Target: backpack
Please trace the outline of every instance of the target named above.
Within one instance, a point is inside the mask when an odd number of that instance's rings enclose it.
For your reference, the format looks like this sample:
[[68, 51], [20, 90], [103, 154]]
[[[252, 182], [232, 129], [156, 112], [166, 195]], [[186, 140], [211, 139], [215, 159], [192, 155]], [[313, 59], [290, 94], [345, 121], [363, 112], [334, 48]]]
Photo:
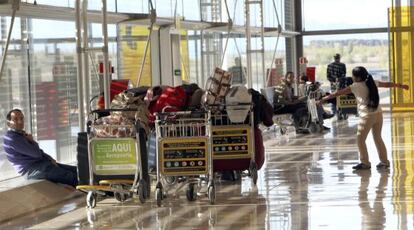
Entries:
[[155, 121], [155, 113], [160, 112], [170, 112], [179, 111], [185, 109], [185, 107], [187, 103], [187, 95], [183, 88], [180, 86], [176, 86], [178, 87], [166, 87], [155, 103], [150, 104], [149, 108], [150, 114], [150, 121], [153, 122]]
[[271, 105], [264, 96], [257, 91], [253, 89], [249, 89], [249, 91], [252, 96], [253, 105], [254, 119], [254, 124], [256, 128], [262, 122], [265, 126], [269, 127], [273, 125], [273, 118], [272, 120], [273, 114], [273, 109]]

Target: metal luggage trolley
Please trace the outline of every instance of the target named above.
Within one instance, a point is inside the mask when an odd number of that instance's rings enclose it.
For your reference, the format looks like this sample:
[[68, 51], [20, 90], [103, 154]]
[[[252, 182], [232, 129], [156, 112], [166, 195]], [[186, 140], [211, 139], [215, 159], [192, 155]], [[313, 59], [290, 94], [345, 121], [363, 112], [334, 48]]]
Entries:
[[[352, 114], [357, 115], [357, 104], [355, 96], [351, 93], [352, 94], [342, 95], [336, 98], [337, 116], [338, 120], [345, 120], [347, 119], [349, 114]], [[344, 78], [342, 78], [338, 80], [335, 84], [336, 90], [343, 89], [352, 84], [352, 78], [348, 77]]]
[[322, 132], [323, 130], [323, 125], [321, 117], [322, 115], [318, 110], [317, 106], [316, 101], [318, 98], [318, 94], [319, 92], [320, 91], [317, 90], [309, 92], [307, 101], [307, 105], [309, 113], [309, 116], [308, 123], [306, 126], [308, 129], [310, 133], [315, 133]]
[[[147, 167], [147, 159], [146, 152], [142, 152], [142, 148], [147, 143], [140, 143], [145, 133], [141, 128], [138, 121], [134, 124], [133, 123], [120, 125], [104, 124], [96, 125], [89, 121], [88, 124], [88, 153], [89, 175], [89, 185], [79, 185], [75, 188], [87, 192], [87, 196], [86, 200], [88, 208], [95, 208], [97, 201], [97, 195], [105, 195], [106, 192], [113, 192], [115, 197], [118, 201], [123, 202], [135, 194], [137, 195], [141, 203], [148, 199], [150, 187], [149, 183], [147, 170], [144, 172], [143, 168]], [[91, 114], [96, 113], [103, 112], [107, 113], [115, 111], [135, 111], [128, 109], [110, 109], [106, 110], [92, 111]]]
[[248, 170], [253, 183], [256, 184], [258, 179], [257, 166], [255, 159], [255, 147], [254, 124], [254, 117], [252, 103], [240, 103], [236, 104], [226, 105], [226, 112], [220, 112], [220, 108], [224, 105], [209, 105], [210, 110], [217, 111], [212, 116], [212, 145], [213, 163], [214, 171], [239, 170]]
[[348, 94], [346, 95], [342, 95], [338, 97], [337, 98], [337, 118], [340, 120], [344, 120], [348, 119], [348, 115], [351, 114], [357, 115], [357, 103], [354, 94]]
[[209, 111], [181, 111], [179, 112], [172, 112], [156, 113], [155, 127], [156, 131], [157, 169], [156, 175], [157, 179], [155, 195], [157, 205], [160, 206], [162, 201], [166, 196], [166, 188], [161, 181], [162, 177], [180, 177], [182, 182], [186, 182], [188, 185], [186, 192], [187, 200], [194, 201], [197, 196], [197, 184], [200, 184], [203, 175], [208, 182], [207, 193], [210, 204], [214, 204], [215, 200], [215, 187], [213, 173], [211, 147], [211, 129], [210, 122], [211, 116]]

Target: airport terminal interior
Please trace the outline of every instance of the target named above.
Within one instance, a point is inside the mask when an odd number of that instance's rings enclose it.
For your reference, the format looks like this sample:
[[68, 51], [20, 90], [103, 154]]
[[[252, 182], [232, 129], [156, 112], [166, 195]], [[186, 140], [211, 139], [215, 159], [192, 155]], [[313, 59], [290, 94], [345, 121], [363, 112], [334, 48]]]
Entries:
[[369, 229], [414, 230], [414, 24], [414, 2], [410, 0], [96, 0], [0, 0], [0, 141], [0, 229], [332, 229]]

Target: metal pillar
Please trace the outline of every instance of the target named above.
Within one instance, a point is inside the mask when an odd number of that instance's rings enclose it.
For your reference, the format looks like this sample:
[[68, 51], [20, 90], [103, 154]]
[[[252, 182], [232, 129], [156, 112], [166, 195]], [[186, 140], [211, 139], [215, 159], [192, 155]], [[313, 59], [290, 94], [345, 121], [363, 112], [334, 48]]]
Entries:
[[[296, 69], [297, 61], [295, 47], [294, 38], [287, 38], [285, 39], [286, 59], [286, 70], [288, 71], [292, 71]], [[294, 20], [293, 16], [294, 12], [294, 3], [290, 0], [284, 0], [284, 21], [285, 29], [288, 30], [293, 31], [295, 26], [294, 25]]]
[[103, 42], [104, 44], [102, 50], [103, 48], [104, 66], [104, 91], [105, 109], [109, 109], [110, 101], [110, 89], [111, 77], [109, 71], [109, 65], [108, 44], [108, 40], [107, 19], [107, 2], [106, 0], [102, 0], [102, 26]]
[[2, 58], [0, 70], [0, 80], [1, 80], [3, 72], [7, 54], [13, 28], [15, 19], [16, 12], [19, 8], [20, 0], [14, 0], [12, 6], [12, 11], [10, 27], [9, 29], [6, 43]]
[[81, 5], [80, 0], [76, 0], [75, 5], [76, 30], [76, 37], [77, 65], [78, 63], [77, 72], [77, 88], [78, 110], [78, 116], [80, 132], [85, 132], [85, 108], [83, 90], [83, 69], [82, 50], [82, 46], [81, 39], [82, 41], [81, 30]]
[[83, 0], [82, 3], [82, 31], [83, 29], [82, 37], [82, 41], [83, 47], [82, 51], [83, 61], [83, 75], [82, 77], [84, 94], [83, 101], [84, 112], [86, 116], [87, 115], [89, 111], [89, 105], [88, 107], [90, 96], [90, 82], [89, 57], [89, 53], [86, 51], [89, 49], [89, 45], [88, 16], [88, 0]]
[[[302, 32], [302, 0], [294, 0], [294, 29], [295, 31]], [[301, 57], [303, 57], [303, 36], [300, 34], [295, 37], [295, 52], [296, 50], [295, 57], [296, 63], [295, 68], [297, 73], [299, 73], [299, 64], [297, 60]]]

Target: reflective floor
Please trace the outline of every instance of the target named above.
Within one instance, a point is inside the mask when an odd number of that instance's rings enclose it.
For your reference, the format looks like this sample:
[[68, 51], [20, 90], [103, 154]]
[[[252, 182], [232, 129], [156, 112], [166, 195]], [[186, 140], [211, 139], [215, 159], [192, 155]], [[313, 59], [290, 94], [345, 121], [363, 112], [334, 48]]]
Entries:
[[[59, 206], [54, 207], [2, 224], [0, 229], [17, 228], [45, 229], [49, 228], [70, 229], [287, 229], [414, 229], [414, 115], [398, 114], [391, 117], [385, 114], [383, 136], [392, 165], [389, 170], [378, 171], [374, 168], [370, 170], [357, 173], [352, 172], [352, 166], [358, 162], [358, 155], [355, 138], [356, 132], [357, 118], [353, 117], [346, 121], [328, 123], [332, 130], [322, 135], [304, 135], [288, 138], [275, 137], [274, 133], [266, 133], [266, 161], [259, 173], [259, 180], [255, 188], [247, 177], [238, 182], [217, 181], [217, 197], [215, 205], [209, 205], [207, 197], [202, 197], [193, 203], [186, 200], [184, 192], [176, 196], [170, 196], [163, 202], [163, 206], [158, 209], [152, 200], [142, 205], [136, 200], [120, 204], [114, 199], [106, 199], [98, 203], [97, 207], [91, 211], [85, 208], [84, 198], [80, 198]], [[378, 164], [378, 159], [372, 137], [368, 136], [368, 147], [372, 165]]]

